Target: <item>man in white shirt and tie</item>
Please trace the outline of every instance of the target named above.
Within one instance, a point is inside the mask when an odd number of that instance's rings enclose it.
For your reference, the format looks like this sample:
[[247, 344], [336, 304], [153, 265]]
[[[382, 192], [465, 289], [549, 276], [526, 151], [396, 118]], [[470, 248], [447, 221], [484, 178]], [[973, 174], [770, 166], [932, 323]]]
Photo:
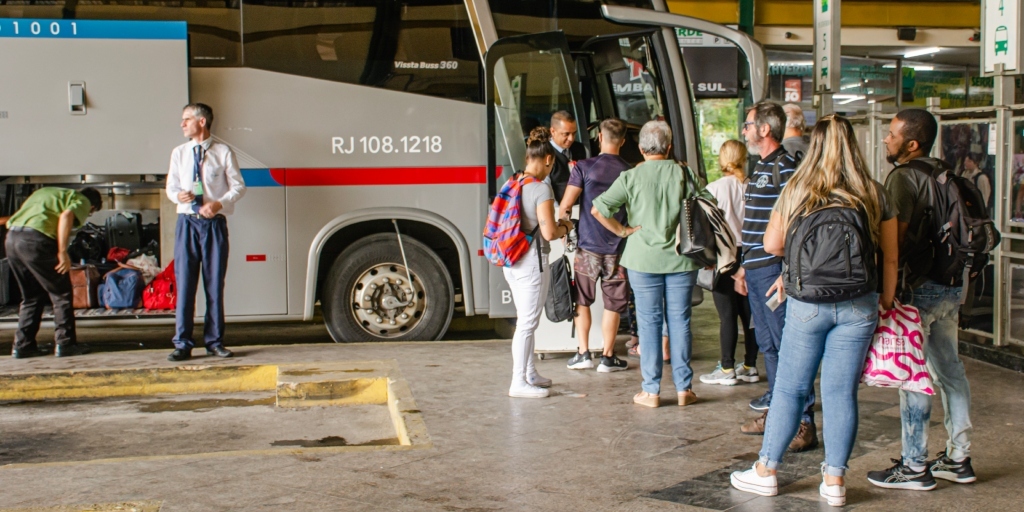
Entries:
[[214, 118], [212, 109], [203, 103], [192, 103], [183, 108], [181, 126], [184, 136], [191, 140], [175, 148], [172, 153], [166, 188], [167, 195], [177, 206], [174, 259], [177, 294], [176, 309], [176, 330], [173, 342], [176, 348], [168, 358], [171, 362], [189, 360], [194, 343], [193, 335], [195, 304], [199, 275], [201, 270], [207, 303], [204, 328], [204, 342], [209, 356], [230, 357], [234, 354], [224, 347], [224, 312], [223, 295], [228, 258], [228, 236], [226, 216], [234, 212], [234, 204], [245, 194], [245, 186], [235, 155], [227, 145], [213, 141], [210, 132]]

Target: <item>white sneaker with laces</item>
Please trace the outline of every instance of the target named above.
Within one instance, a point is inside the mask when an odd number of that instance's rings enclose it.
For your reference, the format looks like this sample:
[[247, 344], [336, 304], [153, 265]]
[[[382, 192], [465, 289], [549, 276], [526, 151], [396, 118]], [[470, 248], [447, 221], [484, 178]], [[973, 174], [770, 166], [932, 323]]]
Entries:
[[509, 393], [509, 397], [524, 398], [544, 398], [549, 396], [549, 392], [548, 389], [543, 388], [532, 385], [524, 381], [519, 382], [515, 382], [510, 386]]
[[777, 480], [776, 475], [771, 475], [763, 477], [757, 474], [756, 464], [750, 469], [742, 472], [738, 471], [732, 473], [730, 477], [731, 485], [735, 488], [742, 491], [765, 496], [776, 496], [778, 492]]
[[836, 507], [841, 507], [845, 505], [846, 501], [846, 491], [845, 486], [839, 485], [828, 485], [823, 481], [819, 487], [819, 494], [824, 497], [829, 505]]
[[747, 366], [743, 363], [739, 363], [735, 366], [734, 371], [736, 378], [744, 382], [753, 383], [759, 382], [759, 376], [757, 368], [753, 366]]

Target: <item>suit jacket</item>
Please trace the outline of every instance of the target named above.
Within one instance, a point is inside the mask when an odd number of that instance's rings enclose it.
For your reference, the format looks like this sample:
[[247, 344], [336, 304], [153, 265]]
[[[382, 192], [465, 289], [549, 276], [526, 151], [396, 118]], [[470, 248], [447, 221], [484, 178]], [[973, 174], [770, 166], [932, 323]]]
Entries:
[[[569, 159], [562, 153], [556, 152], [554, 165], [550, 174], [549, 179], [554, 192], [556, 207], [561, 201], [567, 186], [570, 175]], [[573, 162], [587, 158], [584, 146], [580, 142], [576, 141], [569, 147]]]

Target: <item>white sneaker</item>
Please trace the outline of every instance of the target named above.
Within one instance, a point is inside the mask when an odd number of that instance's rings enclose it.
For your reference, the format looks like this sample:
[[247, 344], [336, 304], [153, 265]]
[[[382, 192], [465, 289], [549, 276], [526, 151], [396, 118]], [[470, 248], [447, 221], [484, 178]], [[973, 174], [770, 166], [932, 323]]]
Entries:
[[549, 396], [549, 391], [547, 389], [531, 385], [524, 381], [520, 383], [513, 383], [509, 390], [509, 396], [519, 398], [544, 398]]
[[778, 491], [776, 475], [770, 475], [766, 477], [759, 476], [756, 471], [756, 462], [755, 466], [748, 470], [742, 472], [738, 471], [732, 473], [730, 479], [732, 486], [739, 490], [763, 496], [776, 496]]
[[732, 369], [727, 370], [722, 368], [720, 362], [713, 373], [710, 374], [702, 375], [698, 378], [702, 383], [709, 384], [715, 384], [731, 386], [735, 385], [738, 383], [736, 371]]
[[743, 363], [739, 363], [735, 366], [734, 371], [736, 378], [745, 382], [752, 383], [759, 382], [759, 376], [757, 368], [753, 366], [747, 366]]
[[527, 380], [530, 385], [541, 388], [549, 388], [552, 384], [552, 380], [541, 376], [538, 372], [528, 376]]
[[840, 485], [828, 485], [823, 481], [819, 487], [819, 494], [824, 497], [829, 505], [836, 507], [841, 507], [845, 505], [846, 501], [845, 493], [846, 491], [845, 487]]

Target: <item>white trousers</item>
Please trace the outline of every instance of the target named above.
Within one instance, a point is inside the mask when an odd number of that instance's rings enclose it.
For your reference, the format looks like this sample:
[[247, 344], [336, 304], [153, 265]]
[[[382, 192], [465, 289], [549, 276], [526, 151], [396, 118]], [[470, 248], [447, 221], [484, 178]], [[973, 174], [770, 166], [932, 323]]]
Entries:
[[510, 288], [517, 313], [516, 327], [511, 347], [513, 359], [513, 369], [512, 386], [527, 382], [527, 377], [536, 373], [534, 357], [535, 334], [539, 325], [550, 282], [550, 272], [547, 253], [542, 255], [543, 273], [540, 268], [535, 247], [531, 250], [511, 267], [503, 268], [504, 276]]

